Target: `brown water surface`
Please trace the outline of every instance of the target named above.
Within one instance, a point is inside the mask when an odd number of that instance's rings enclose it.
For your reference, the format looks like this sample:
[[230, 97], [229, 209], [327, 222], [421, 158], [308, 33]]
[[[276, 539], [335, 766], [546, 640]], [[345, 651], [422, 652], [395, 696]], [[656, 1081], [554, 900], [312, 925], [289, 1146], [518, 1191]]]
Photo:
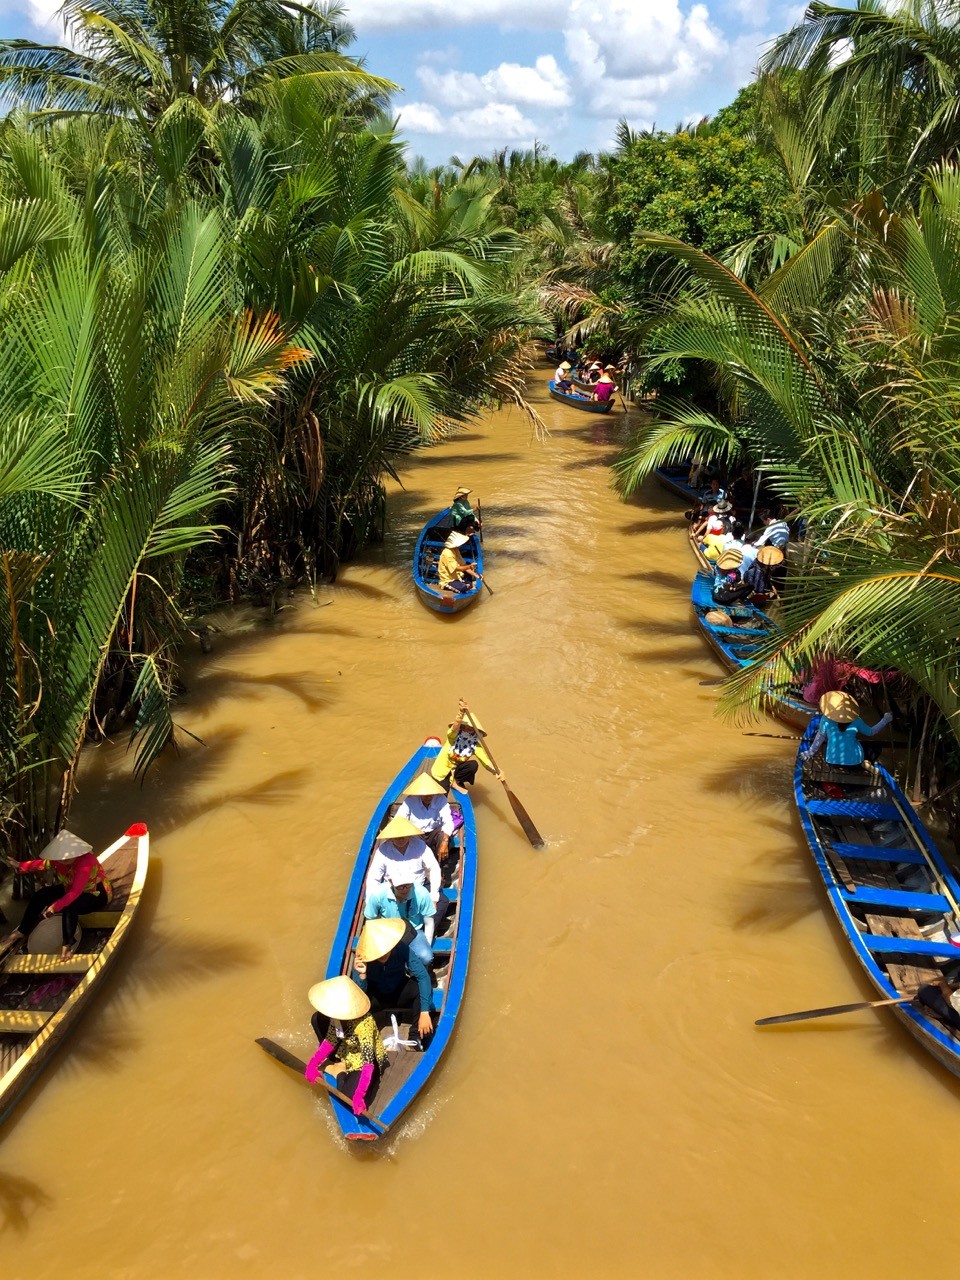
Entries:
[[[541, 445], [511, 409], [413, 462], [392, 499], [387, 545], [266, 625], [262, 614], [225, 616], [213, 653], [189, 670], [179, 720], [204, 740], [158, 766], [141, 792], [117, 744], [90, 753], [72, 825], [103, 844], [137, 818], [150, 822], [154, 856], [143, 913], [123, 961], [70, 1043], [0, 1133], [0, 1276], [166, 1278], [471, 1277], [903, 1277], [922, 1260], [936, 1274], [953, 1263], [952, 1156], [960, 1117], [960, 1090], [888, 1015], [867, 1014], [760, 1032], [752, 1024], [761, 1015], [872, 996], [828, 914], [790, 803], [791, 744], [750, 737], [712, 718], [713, 693], [697, 684], [719, 673], [689, 621], [690, 559], [677, 500], [651, 484], [628, 506], [611, 493], [608, 467], [624, 425], [543, 401], [551, 438]], [[519, 833], [501, 788], [483, 774], [477, 800], [481, 861], [471, 977], [457, 1035], [426, 1096], [377, 1148], [346, 1149], [323, 1102], [253, 1045], [258, 1034], [310, 1051], [306, 988], [321, 975], [360, 836], [385, 785], [425, 736], [442, 730], [462, 693], [486, 723], [495, 755], [550, 845], [535, 852]], [[418, 528], [465, 481], [483, 501], [489, 581], [495, 592], [455, 619], [434, 616], [414, 598], [408, 566]]]

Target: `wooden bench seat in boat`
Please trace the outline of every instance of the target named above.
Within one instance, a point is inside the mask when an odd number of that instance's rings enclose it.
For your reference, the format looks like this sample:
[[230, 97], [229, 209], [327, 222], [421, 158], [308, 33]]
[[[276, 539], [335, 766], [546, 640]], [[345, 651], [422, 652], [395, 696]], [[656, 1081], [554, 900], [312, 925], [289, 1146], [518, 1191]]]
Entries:
[[910, 848], [895, 848], [878, 845], [872, 845], [856, 843], [836, 842], [831, 847], [840, 856], [846, 859], [900, 863], [907, 863], [920, 866], [926, 866], [928, 862], [921, 851]]
[[20, 1034], [31, 1035], [42, 1029], [46, 1023], [53, 1015], [53, 1011], [29, 1010], [0, 1010], [0, 1034]]
[[895, 805], [873, 802], [849, 800], [823, 800], [815, 799], [807, 802], [807, 808], [810, 813], [821, 816], [862, 820], [901, 820], [901, 814]]
[[9, 957], [0, 964], [0, 970], [6, 974], [52, 975], [57, 974], [84, 974], [97, 959], [97, 954], [76, 954], [64, 960], [58, 955], [42, 954], [20, 954]]
[[860, 934], [860, 939], [874, 955], [888, 955], [921, 956], [939, 959], [945, 961], [952, 959], [960, 963], [960, 948], [955, 948], [949, 942], [941, 943], [931, 942], [921, 939]]
[[950, 910], [950, 905], [945, 896], [933, 893], [924, 893], [907, 890], [860, 885], [853, 893], [845, 889], [841, 890], [841, 896], [849, 903], [891, 908], [901, 908], [906, 910], [945, 913]]

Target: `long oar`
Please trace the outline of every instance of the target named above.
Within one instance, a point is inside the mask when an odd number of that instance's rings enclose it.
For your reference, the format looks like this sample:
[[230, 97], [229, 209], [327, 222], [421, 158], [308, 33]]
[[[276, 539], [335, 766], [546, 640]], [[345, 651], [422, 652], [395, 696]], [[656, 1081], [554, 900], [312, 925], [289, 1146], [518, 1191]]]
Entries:
[[[275, 1059], [304, 1078], [306, 1064], [281, 1046], [267, 1038], [257, 1038], [256, 1043]], [[321, 1074], [316, 1083], [321, 1086], [329, 1093], [343, 1102], [352, 1109], [352, 1099], [347, 1095], [328, 1083]], [[387, 1132], [389, 1127], [372, 1114], [365, 1110], [360, 1113], [361, 1117], [382, 1133]]]
[[755, 1026], [774, 1025], [837, 1015], [878, 1007], [908, 1003], [914, 1000], [916, 996], [903, 996], [895, 998], [889, 998], [876, 1001], [854, 1003], [789, 1013], [755, 1020]]
[[[510, 804], [517, 819], [526, 836], [533, 847], [538, 848], [543, 847], [546, 843], [531, 820], [525, 809], [511, 790], [505, 780], [501, 779]], [[480, 736], [468, 708], [463, 713], [465, 719]], [[489, 746], [484, 742], [484, 749], [495, 769], [499, 770]]]

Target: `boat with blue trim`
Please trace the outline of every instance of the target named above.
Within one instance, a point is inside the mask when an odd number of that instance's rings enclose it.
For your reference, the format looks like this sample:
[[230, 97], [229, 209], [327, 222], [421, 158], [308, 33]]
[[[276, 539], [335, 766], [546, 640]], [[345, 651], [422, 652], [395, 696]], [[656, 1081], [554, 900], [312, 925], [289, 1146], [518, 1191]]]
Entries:
[[[439, 613], [457, 613], [467, 608], [482, 592], [482, 583], [478, 580], [467, 590], [460, 592], [442, 591], [439, 586], [438, 561], [446, 539], [452, 528], [450, 512], [448, 507], [431, 519], [422, 529], [416, 544], [413, 560], [413, 578], [419, 598], [430, 608]], [[472, 534], [461, 550], [464, 561], [483, 573], [483, 549], [478, 537]]]
[[593, 400], [590, 396], [571, 392], [564, 392], [556, 387], [555, 382], [551, 379], [548, 384], [551, 395], [556, 399], [573, 407], [585, 412], [605, 414], [610, 412], [613, 406], [613, 399], [604, 402]]
[[890, 1006], [903, 1024], [943, 1065], [960, 1075], [960, 1035], [935, 1013], [937, 994], [941, 1010], [949, 1016], [954, 1013], [946, 1002], [960, 978], [960, 949], [950, 941], [960, 930], [960, 886], [894, 777], [884, 768], [834, 771], [819, 757], [806, 763], [802, 758], [816, 731], [820, 716], [811, 721], [801, 743], [794, 772], [794, 791], [802, 826], [834, 912], [859, 962], [882, 999], [914, 995], [921, 986], [935, 988], [935, 1005], [917, 1002]]

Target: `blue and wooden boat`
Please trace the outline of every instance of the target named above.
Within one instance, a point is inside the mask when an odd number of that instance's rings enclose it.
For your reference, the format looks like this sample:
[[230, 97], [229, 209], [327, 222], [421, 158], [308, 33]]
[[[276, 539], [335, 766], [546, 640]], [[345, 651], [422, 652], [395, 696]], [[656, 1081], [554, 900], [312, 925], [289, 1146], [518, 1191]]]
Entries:
[[554, 380], [551, 379], [548, 384], [551, 395], [561, 402], [585, 412], [605, 414], [610, 412], [613, 406], [613, 399], [605, 402], [595, 401], [587, 397], [566, 392], [556, 388]]
[[[482, 583], [478, 581], [468, 590], [461, 592], [440, 591], [437, 562], [451, 528], [449, 507], [429, 521], [422, 530], [417, 540], [413, 561], [413, 576], [418, 595], [429, 608], [441, 613], [455, 613], [466, 609], [482, 592]], [[478, 537], [474, 534], [460, 550], [464, 560], [483, 574], [483, 549]]]
[[699, 500], [699, 494], [696, 488], [689, 483], [690, 464], [676, 465], [664, 465], [655, 469], [654, 473], [657, 479], [662, 486], [694, 506]]
[[[921, 984], [940, 985], [944, 995], [957, 988], [960, 951], [949, 939], [958, 934], [960, 886], [893, 776], [884, 768], [851, 772], [831, 770], [820, 758], [805, 764], [801, 754], [810, 743], [820, 719], [816, 717], [805, 733], [795, 767], [794, 789], [801, 822], [835, 915], [880, 999], [914, 994]], [[960, 1039], [923, 1004], [915, 1003], [892, 1006], [894, 1013], [941, 1063], [960, 1075]]]
[[[724, 665], [733, 672], [749, 664], [762, 641], [778, 630], [776, 623], [760, 608], [748, 602], [741, 602], [734, 605], [717, 605], [712, 598], [712, 572], [698, 572], [694, 579], [691, 596], [693, 609], [699, 630]], [[806, 729], [815, 710], [803, 701], [796, 689], [770, 691], [770, 708], [778, 717], [796, 728]], [[716, 614], [726, 614], [730, 624], [707, 618]]]

